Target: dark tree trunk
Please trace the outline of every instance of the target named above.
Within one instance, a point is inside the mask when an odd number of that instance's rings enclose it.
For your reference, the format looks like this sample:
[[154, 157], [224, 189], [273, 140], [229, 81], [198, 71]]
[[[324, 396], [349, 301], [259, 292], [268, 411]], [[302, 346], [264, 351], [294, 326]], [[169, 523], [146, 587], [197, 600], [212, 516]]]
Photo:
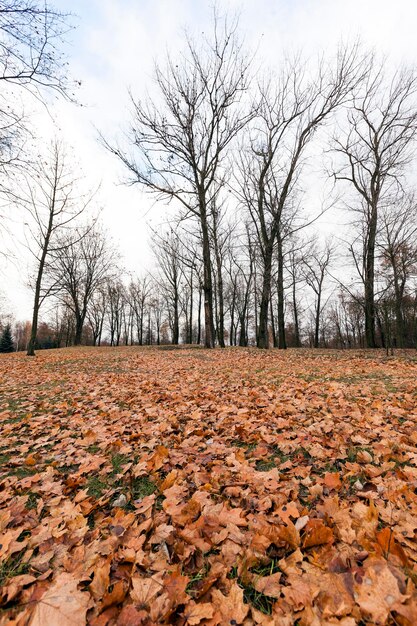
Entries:
[[83, 328], [84, 324], [84, 317], [81, 315], [77, 314], [75, 319], [76, 323], [76, 326], [74, 340], [74, 346], [78, 346], [81, 345]]
[[268, 310], [270, 301], [272, 274], [272, 268], [273, 246], [271, 245], [266, 248], [264, 258], [264, 270], [262, 280], [262, 288], [261, 297], [259, 305], [259, 320], [257, 342], [257, 347], [263, 349], [269, 349]]
[[197, 345], [200, 345], [201, 341], [201, 318], [202, 298], [202, 294], [203, 292], [201, 286], [199, 289], [199, 298], [198, 309], [197, 330]]
[[375, 271], [375, 249], [377, 222], [377, 216], [376, 205], [371, 210], [371, 216], [370, 220], [366, 253], [365, 266], [364, 294], [365, 298], [365, 339], [367, 348], [377, 348], [375, 333], [375, 325], [376, 317], [374, 293]]
[[273, 344], [274, 348], [278, 348], [278, 343], [275, 324], [275, 316], [274, 316], [272, 296], [271, 295], [270, 302], [270, 310], [271, 324], [272, 332]]
[[278, 237], [278, 260], [277, 283], [278, 305], [277, 307], [278, 317], [277, 321], [278, 325], [278, 347], [281, 349], [287, 349], [285, 327], [284, 298], [284, 279], [283, 275], [284, 271], [284, 263], [282, 247], [282, 241], [280, 237]]
[[320, 320], [321, 298], [321, 291], [319, 290], [317, 297], [316, 309], [315, 320], [314, 344], [314, 348], [318, 348], [319, 346], [319, 342]]
[[298, 307], [296, 297], [296, 282], [294, 278], [292, 289], [293, 303], [294, 328], [295, 347], [301, 347], [301, 345], [299, 323]]
[[203, 263], [204, 277], [203, 281], [204, 303], [205, 342], [205, 348], [214, 348], [214, 328], [213, 305], [212, 267], [209, 235], [206, 212], [204, 199], [200, 198], [201, 222], [203, 245]]

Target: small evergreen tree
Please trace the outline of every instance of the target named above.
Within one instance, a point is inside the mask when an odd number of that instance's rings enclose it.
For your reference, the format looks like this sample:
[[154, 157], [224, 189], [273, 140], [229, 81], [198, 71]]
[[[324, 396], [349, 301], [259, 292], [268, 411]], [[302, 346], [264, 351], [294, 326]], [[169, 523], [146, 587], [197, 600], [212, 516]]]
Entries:
[[0, 341], [0, 353], [6, 353], [13, 352], [15, 348], [14, 347], [14, 343], [12, 335], [11, 328], [10, 324], [7, 324], [4, 329], [1, 336]]

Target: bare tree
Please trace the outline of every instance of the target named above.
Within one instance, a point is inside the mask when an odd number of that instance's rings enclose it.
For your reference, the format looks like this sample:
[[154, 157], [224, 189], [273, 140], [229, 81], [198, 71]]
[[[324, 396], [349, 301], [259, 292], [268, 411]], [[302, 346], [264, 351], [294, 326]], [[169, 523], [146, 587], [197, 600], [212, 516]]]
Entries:
[[49, 3], [38, 0], [3, 0], [0, 9], [0, 80], [29, 87], [37, 90], [41, 88], [51, 88], [67, 95], [67, 79], [63, 55], [60, 49], [64, 36], [70, 29], [68, 22], [69, 15], [53, 8]]
[[55, 285], [57, 290], [57, 296], [64, 300], [71, 310], [75, 320], [75, 330], [74, 345], [80, 345], [82, 338], [82, 333], [89, 306], [96, 290], [102, 287], [106, 280], [114, 275], [117, 262], [117, 255], [108, 242], [108, 236], [97, 226], [88, 225], [77, 229], [60, 237], [46, 269], [51, 284]]
[[28, 123], [26, 116], [21, 110], [20, 100], [16, 96], [17, 90], [23, 88], [38, 100], [45, 101], [45, 94], [52, 91], [70, 99], [73, 98], [67, 74], [67, 64], [61, 48], [66, 34], [71, 28], [69, 14], [54, 9], [48, 2], [39, 0], [3, 0], [0, 6], [0, 83], [2, 87], [0, 95], [0, 173], [8, 172], [10, 165], [28, 161], [24, 154], [24, 139], [27, 135]]
[[[262, 261], [262, 285], [259, 307], [258, 348], [269, 348], [268, 316], [271, 294], [272, 268], [275, 247], [278, 246], [278, 285], [282, 286], [283, 258], [282, 254], [283, 238], [283, 225], [288, 223], [287, 214], [293, 214], [296, 203], [295, 194], [307, 147], [317, 130], [337, 108], [350, 99], [353, 91], [361, 81], [366, 70], [364, 60], [359, 54], [358, 47], [340, 48], [335, 62], [328, 65], [321, 60], [315, 74], [308, 73], [299, 60], [291, 64], [287, 63], [276, 81], [271, 80], [260, 88], [258, 114], [248, 139], [248, 147], [242, 154], [240, 171], [241, 183], [240, 200], [247, 206], [256, 230]], [[283, 320], [283, 293], [278, 302], [280, 347], [285, 347], [285, 330]]]
[[187, 36], [187, 51], [180, 61], [168, 58], [165, 68], [156, 67], [155, 76], [158, 92], [156, 98], [145, 103], [132, 99], [134, 114], [130, 136], [137, 158], [121, 148], [104, 143], [124, 164], [133, 176], [132, 180], [141, 184], [159, 197], [177, 201], [187, 214], [197, 217], [201, 228], [204, 275], [205, 345], [210, 348], [214, 346], [213, 290], [209, 224], [209, 209], [218, 188], [217, 183], [223, 172], [226, 150], [247, 121], [249, 116], [242, 110], [242, 98], [247, 88], [248, 61], [243, 55], [241, 45], [236, 36], [237, 22], [229, 24], [215, 16], [212, 39], [202, 39], [199, 44]]
[[100, 346], [103, 332], [104, 323], [108, 305], [106, 292], [105, 288], [98, 288], [95, 292], [92, 298], [87, 314], [88, 321], [91, 328], [93, 339], [93, 345], [96, 346], [96, 345]]
[[[182, 253], [178, 233], [171, 229], [171, 230], [163, 234], [153, 233], [153, 248], [157, 259], [158, 265], [161, 275], [161, 286], [167, 302], [170, 314], [172, 333], [172, 343], [178, 346], [180, 335], [180, 302], [181, 284], [183, 276], [182, 259]], [[158, 303], [159, 299], [154, 296], [154, 302]]]
[[392, 293], [394, 305], [395, 319], [395, 343], [399, 348], [411, 346], [410, 340], [412, 335], [411, 328], [407, 333], [406, 320], [406, 298], [407, 292], [410, 288], [410, 281], [412, 277], [417, 275], [417, 200], [414, 193], [406, 193], [397, 199], [396, 203], [385, 208], [382, 212], [380, 218], [381, 225], [379, 246], [382, 273], [386, 280], [388, 294]]
[[351, 245], [351, 252], [364, 289], [365, 332], [367, 348], [377, 347], [375, 332], [376, 313], [375, 300], [375, 262], [380, 212], [394, 202], [402, 186], [406, 168], [413, 154], [417, 128], [417, 108], [416, 104], [417, 82], [417, 75], [414, 69], [401, 68], [388, 82], [382, 66], [374, 64], [361, 92], [355, 95], [352, 105], [348, 111], [347, 127], [345, 132], [337, 135], [334, 140], [334, 148], [341, 158], [341, 165], [334, 168], [334, 176], [337, 181], [346, 181], [353, 191], [356, 202], [347, 206], [358, 215], [356, 222], [358, 228], [359, 252]]
[[320, 332], [320, 324], [324, 307], [326, 303], [323, 300], [323, 295], [325, 280], [329, 267], [334, 257], [335, 249], [328, 238], [323, 248], [313, 244], [307, 252], [303, 255], [302, 262], [304, 269], [303, 273], [306, 283], [314, 292], [314, 332], [313, 347], [319, 348]]
[[45, 158], [29, 170], [20, 181], [19, 189], [9, 196], [14, 204], [23, 208], [29, 235], [28, 248], [35, 258], [36, 266], [36, 275], [34, 281], [34, 298], [31, 335], [27, 351], [27, 356], [34, 356], [38, 326], [38, 318], [41, 305], [51, 292], [53, 286], [49, 285], [45, 290], [43, 286], [43, 279], [45, 268], [51, 255], [56, 255], [61, 245], [65, 245], [62, 238], [75, 220], [86, 210], [92, 198], [91, 196], [83, 196], [77, 191], [81, 180], [75, 176], [65, 146], [56, 139], [51, 145]]

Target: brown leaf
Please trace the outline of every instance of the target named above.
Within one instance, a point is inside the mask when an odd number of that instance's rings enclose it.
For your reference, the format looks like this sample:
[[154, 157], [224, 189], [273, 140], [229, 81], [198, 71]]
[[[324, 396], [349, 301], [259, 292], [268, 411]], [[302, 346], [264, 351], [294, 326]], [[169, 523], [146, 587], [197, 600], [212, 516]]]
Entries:
[[214, 607], [212, 603], [200, 603], [196, 604], [195, 602], [191, 601], [187, 606], [184, 612], [184, 616], [186, 623], [190, 626], [195, 626], [200, 623], [204, 619], [209, 619], [213, 617], [214, 611]]
[[90, 604], [90, 594], [78, 590], [78, 580], [70, 574], [64, 573], [60, 573], [51, 586], [37, 603], [32, 613], [29, 626], [76, 626], [85, 624], [87, 608]]
[[230, 624], [233, 619], [233, 624], [242, 624], [249, 611], [249, 606], [243, 602], [243, 591], [234, 580], [231, 587], [227, 596], [226, 596], [218, 589], [213, 590], [211, 595], [213, 604], [219, 613], [222, 624]]
[[276, 598], [280, 598], [281, 594], [282, 588], [280, 581], [282, 574], [278, 572], [271, 575], [258, 578], [255, 580], [253, 586], [258, 592], [271, 597]]

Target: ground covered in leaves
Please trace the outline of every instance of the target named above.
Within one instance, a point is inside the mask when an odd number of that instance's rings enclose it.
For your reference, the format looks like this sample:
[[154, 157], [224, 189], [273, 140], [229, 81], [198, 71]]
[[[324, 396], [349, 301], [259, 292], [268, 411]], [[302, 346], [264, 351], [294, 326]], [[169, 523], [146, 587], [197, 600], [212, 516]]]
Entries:
[[105, 348], [57, 350], [40, 353], [35, 359], [10, 354], [0, 359], [0, 624], [40, 626], [129, 626], [159, 624], [195, 625], [240, 624], [314, 625], [417, 624], [417, 355], [413, 353], [388, 358], [378, 352], [338, 352], [228, 350]]

